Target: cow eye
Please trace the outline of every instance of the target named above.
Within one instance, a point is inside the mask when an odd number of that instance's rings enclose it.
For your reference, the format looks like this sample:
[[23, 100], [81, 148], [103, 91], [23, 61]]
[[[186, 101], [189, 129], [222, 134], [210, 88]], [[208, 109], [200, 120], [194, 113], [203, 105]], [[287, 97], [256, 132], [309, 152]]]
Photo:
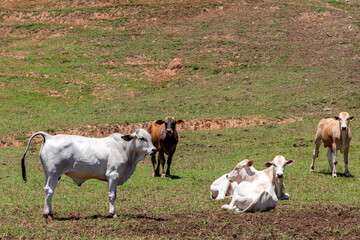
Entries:
[[145, 138], [144, 137], [140, 137], [139, 140], [141, 141], [145, 141]]

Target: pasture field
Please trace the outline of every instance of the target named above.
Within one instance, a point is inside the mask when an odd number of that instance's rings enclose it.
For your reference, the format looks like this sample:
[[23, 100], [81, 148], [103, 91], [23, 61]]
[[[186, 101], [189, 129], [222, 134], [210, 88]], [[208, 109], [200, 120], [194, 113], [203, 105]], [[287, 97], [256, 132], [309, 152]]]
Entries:
[[[357, 239], [360, 234], [360, 157], [359, 130], [360, 122], [359, 33], [360, 25], [358, 1], [330, 0], [280, 1], [276, 0], [206, 1], [140, 0], [136, 1], [114, 0], [23, 0], [0, 1], [0, 239], [172, 239], [337, 239], [342, 238]], [[52, 202], [56, 220], [48, 221], [42, 218], [44, 177], [38, 155], [40, 147], [38, 143], [33, 143], [26, 159], [28, 182], [22, 183], [20, 161], [30, 134], [40, 130], [52, 133], [78, 133], [88, 136], [104, 136], [121, 128], [146, 123], [169, 115], [183, 119], [191, 126], [179, 132], [180, 141], [172, 163], [172, 178], [152, 178], [150, 156], [140, 162], [134, 174], [123, 186], [119, 186], [116, 207], [119, 218], [108, 218], [107, 183], [89, 179], [80, 188], [64, 175], [59, 182]], [[256, 169], [263, 169], [263, 164], [280, 154], [296, 162], [287, 168], [284, 181], [291, 199], [287, 201], [280, 201], [276, 209], [267, 212], [238, 214], [220, 208], [231, 199], [219, 201], [210, 199], [209, 188], [214, 180], [234, 167], [237, 162], [246, 158], [254, 160]], [[313, 140], [319, 119], [336, 115], [341, 111], [347, 111], [356, 118], [351, 124], [353, 137], [349, 155], [350, 178], [343, 177], [344, 167], [342, 154], [337, 167], [339, 177], [335, 179], [331, 177], [325, 149], [321, 147], [314, 174], [309, 173], [314, 144]], [[219, 129], [203, 126], [202, 130], [196, 130], [200, 121], [224, 122], [230, 119], [254, 119], [250, 124], [239, 124]]]

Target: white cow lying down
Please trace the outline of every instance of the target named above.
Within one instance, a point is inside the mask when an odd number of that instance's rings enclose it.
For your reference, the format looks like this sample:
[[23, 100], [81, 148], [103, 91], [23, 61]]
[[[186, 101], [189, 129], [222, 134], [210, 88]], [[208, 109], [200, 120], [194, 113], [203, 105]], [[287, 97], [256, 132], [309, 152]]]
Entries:
[[[257, 179], [258, 175], [254, 173], [259, 172], [252, 166], [254, 161], [245, 159], [237, 164], [233, 171], [229, 174], [225, 174], [213, 182], [210, 188], [210, 197], [218, 200], [227, 197], [231, 197], [236, 188], [240, 182], [245, 181], [253, 181]], [[283, 156], [276, 156], [273, 161], [265, 164], [267, 168], [261, 171], [269, 177], [275, 191], [279, 200], [285, 200], [289, 199], [289, 195], [285, 191], [285, 186], [283, 182], [283, 175], [285, 170], [285, 166], [293, 163], [293, 160], [286, 161]], [[233, 176], [231, 181], [226, 177], [232, 173]]]
[[224, 205], [223, 208], [228, 209], [235, 209], [238, 211], [264, 211], [276, 207], [278, 199], [289, 199], [289, 195], [284, 192], [283, 176], [285, 170], [285, 166], [293, 163], [293, 160], [286, 161], [283, 156], [276, 156], [272, 162], [264, 163], [268, 168], [262, 171], [257, 171], [252, 165], [254, 161], [244, 160], [238, 163], [236, 167], [227, 177], [230, 182], [242, 180], [235, 190], [230, 205]]
[[[210, 188], [210, 197], [212, 198], [216, 198], [216, 200], [220, 200], [225, 198], [226, 197], [231, 197], [239, 183], [243, 180], [242, 178], [238, 178], [235, 180], [230, 182], [227, 178], [228, 174], [224, 174], [213, 182]], [[246, 167], [250, 167], [254, 164], [252, 160], [248, 160], [246, 159], [237, 164], [237, 167], [242, 168]]]
[[123, 135], [115, 133], [106, 138], [90, 138], [73, 135], [57, 135], [53, 136], [43, 132], [37, 132], [31, 136], [21, 162], [23, 179], [26, 183], [25, 157], [32, 139], [38, 135], [42, 135], [44, 139], [40, 152], [40, 158], [45, 176], [45, 192], [44, 217], [53, 217], [51, 202], [57, 183], [61, 175], [65, 174], [71, 178], [79, 186], [88, 179], [96, 179], [108, 182], [108, 186], [110, 206], [109, 210], [110, 214], [116, 217], [114, 203], [116, 196], [116, 187], [125, 183], [131, 176], [135, 170], [137, 163], [144, 158], [146, 154], [154, 154], [156, 150], [152, 143], [150, 134], [145, 129], [134, 129], [134, 133], [130, 135]]

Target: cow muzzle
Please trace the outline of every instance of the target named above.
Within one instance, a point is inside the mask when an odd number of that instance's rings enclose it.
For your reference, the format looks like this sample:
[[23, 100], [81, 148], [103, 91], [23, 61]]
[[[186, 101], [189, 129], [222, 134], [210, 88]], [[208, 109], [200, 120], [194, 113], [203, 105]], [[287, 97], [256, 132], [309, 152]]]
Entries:
[[229, 182], [231, 183], [235, 180], [229, 179], [229, 175], [226, 175], [226, 180], [227, 178]]
[[151, 149], [149, 154], [151, 155], [156, 153], [157, 151], [157, 149], [155, 148], [153, 148]]
[[282, 177], [283, 179], [283, 174], [282, 173], [278, 173], [277, 176], [277, 178], [281, 179]]
[[173, 134], [173, 130], [171, 129], [167, 129], [167, 134], [172, 135]]
[[347, 126], [343, 126], [340, 128], [344, 131], [347, 130]]

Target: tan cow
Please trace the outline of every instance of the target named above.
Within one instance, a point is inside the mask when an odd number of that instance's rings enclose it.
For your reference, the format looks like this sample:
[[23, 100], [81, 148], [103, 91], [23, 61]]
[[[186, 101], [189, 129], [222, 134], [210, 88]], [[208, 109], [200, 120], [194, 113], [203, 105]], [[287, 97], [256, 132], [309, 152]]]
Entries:
[[[327, 156], [332, 174], [334, 178], [338, 175], [336, 174], [337, 154], [337, 150], [344, 154], [345, 170], [345, 176], [349, 178], [350, 174], [348, 168], [348, 154], [351, 140], [350, 123], [355, 117], [350, 117], [349, 113], [345, 112], [341, 112], [339, 115], [332, 118], [323, 119], [319, 121], [317, 128], [315, 140], [315, 147], [313, 151], [313, 156], [312, 163], [310, 167], [310, 172], [314, 172], [314, 163], [317, 156], [318, 158], [319, 148], [322, 142], [324, 143], [324, 147], [328, 148]], [[332, 155], [334, 155], [334, 162], [332, 159]]]
[[[175, 152], [178, 141], [178, 135], [176, 129], [176, 124], [181, 124], [185, 122], [180, 119], [177, 120], [173, 117], [166, 117], [165, 120], [158, 120], [154, 121], [148, 129], [148, 131], [151, 135], [152, 139], [152, 142], [157, 149], [159, 153], [158, 158], [158, 164], [155, 170], [156, 158], [156, 154], [151, 155], [152, 163], [152, 176], [159, 176], [159, 165], [161, 164], [162, 168], [161, 177], [170, 176], [170, 167], [172, 160], [173, 155]], [[164, 171], [165, 159], [164, 153], [168, 155], [167, 166], [166, 175]]]

